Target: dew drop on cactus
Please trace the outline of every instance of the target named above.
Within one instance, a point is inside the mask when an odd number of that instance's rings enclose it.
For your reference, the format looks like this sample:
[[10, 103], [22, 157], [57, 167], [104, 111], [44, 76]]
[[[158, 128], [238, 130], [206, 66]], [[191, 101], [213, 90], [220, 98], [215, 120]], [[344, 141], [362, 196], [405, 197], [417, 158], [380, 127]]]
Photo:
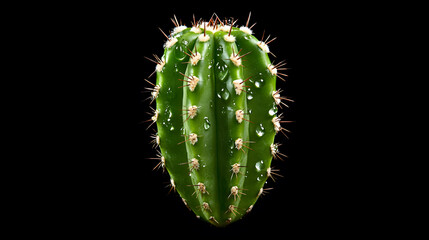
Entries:
[[157, 131], [153, 137], [154, 147], [160, 147], [156, 158], [159, 162], [156, 168], [166, 169], [170, 177], [171, 188], [179, 193], [186, 207], [194, 212], [198, 218], [216, 226], [225, 226], [240, 219], [252, 210], [258, 198], [272, 188], [263, 188], [268, 177], [279, 176], [276, 169], [271, 169], [271, 160], [286, 156], [278, 151], [279, 144], [273, 142], [277, 133], [286, 131], [282, 124], [287, 122], [278, 113], [278, 107], [287, 106], [283, 101], [292, 101], [280, 95], [281, 91], [276, 89], [276, 78], [284, 79], [283, 67], [286, 63], [282, 61], [276, 64], [271, 62], [269, 57], [270, 51], [268, 44], [276, 39], [263, 36], [260, 41], [255, 37], [249, 22], [250, 14], [245, 26], [238, 27], [233, 19], [223, 21], [214, 14], [209, 21], [197, 21], [193, 19], [192, 26], [181, 25], [175, 15], [172, 21], [175, 25], [169, 36], [161, 30], [166, 39], [163, 57], [147, 58], [156, 64], [155, 71], [149, 78], [156, 73], [156, 82], [147, 81], [151, 86], [151, 103], [157, 104], [149, 121], [151, 125], [156, 122]]

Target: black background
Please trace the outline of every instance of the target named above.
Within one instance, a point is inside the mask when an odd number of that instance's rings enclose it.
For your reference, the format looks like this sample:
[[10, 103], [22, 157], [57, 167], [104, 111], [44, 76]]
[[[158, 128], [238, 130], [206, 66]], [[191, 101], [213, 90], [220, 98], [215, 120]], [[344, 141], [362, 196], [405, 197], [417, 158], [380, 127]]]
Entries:
[[[77, 90], [71, 100], [70, 112], [64, 117], [72, 119], [72, 124], [63, 133], [70, 139], [59, 155], [68, 161], [58, 175], [66, 179], [61, 185], [54, 220], [58, 218], [58, 228], [69, 234], [88, 232], [93, 236], [144, 237], [151, 233], [153, 237], [181, 236], [186, 237], [277, 237], [335, 235], [344, 230], [355, 227], [357, 211], [363, 207], [354, 203], [360, 197], [349, 189], [357, 190], [353, 182], [343, 181], [354, 169], [344, 158], [353, 159], [346, 136], [355, 134], [360, 130], [345, 131], [348, 120], [355, 116], [348, 111], [347, 95], [353, 94], [348, 85], [344, 85], [342, 78], [353, 78], [348, 71], [355, 66], [344, 56], [355, 53], [359, 48], [350, 48], [350, 39], [360, 38], [350, 31], [360, 27], [348, 17], [354, 9], [344, 8], [340, 14], [333, 5], [309, 6], [269, 2], [242, 5], [212, 2], [201, 5], [197, 3], [186, 6], [174, 6], [167, 3], [154, 3], [142, 6], [99, 5], [81, 9], [64, 25], [72, 31], [61, 36], [67, 40], [67, 49], [74, 56], [68, 83], [69, 87]], [[282, 94], [296, 101], [282, 110], [286, 120], [296, 121], [285, 126], [291, 131], [287, 139], [283, 136], [277, 136], [277, 142], [282, 142], [281, 151], [290, 157], [283, 161], [273, 161], [273, 166], [279, 169], [283, 177], [268, 181], [267, 187], [275, 187], [269, 194], [259, 199], [251, 213], [239, 221], [225, 228], [217, 228], [197, 219], [183, 204], [177, 193], [169, 193], [169, 174], [151, 170], [157, 162], [146, 158], [154, 157], [156, 152], [150, 143], [154, 127], [147, 129], [148, 123], [140, 123], [150, 118], [149, 101], [144, 101], [150, 94], [143, 89], [150, 86], [143, 80], [153, 72], [155, 64], [145, 59], [153, 54], [162, 55], [165, 39], [158, 27], [167, 32], [174, 27], [170, 19], [174, 14], [189, 27], [193, 13], [198, 18], [209, 19], [214, 12], [221, 18], [232, 17], [239, 19], [238, 26], [244, 25], [251, 10], [251, 24], [258, 22], [253, 29], [255, 37], [260, 38], [265, 29], [265, 36], [278, 37], [270, 46], [270, 50], [277, 56], [276, 61], [286, 60], [288, 68], [286, 82], [278, 81], [278, 87], [284, 90]]]

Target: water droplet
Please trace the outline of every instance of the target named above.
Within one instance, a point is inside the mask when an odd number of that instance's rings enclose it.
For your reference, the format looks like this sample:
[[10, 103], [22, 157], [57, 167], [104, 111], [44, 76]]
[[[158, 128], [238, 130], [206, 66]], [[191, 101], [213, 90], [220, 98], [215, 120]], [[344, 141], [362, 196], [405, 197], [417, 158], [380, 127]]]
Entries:
[[258, 173], [259, 172], [262, 170], [264, 161], [262, 160], [258, 162], [256, 162], [255, 167]]
[[269, 113], [270, 116], [274, 116], [277, 112], [278, 110], [276, 106], [275, 108], [271, 108], [268, 113]]
[[230, 95], [228, 90], [224, 90], [222, 94], [222, 98], [225, 100], [229, 100], [228, 99]]
[[171, 125], [170, 131], [174, 131], [172, 130], [176, 129], [172, 126]]
[[223, 48], [220, 44], [216, 50], [216, 52], [217, 56], [221, 56], [223, 52]]
[[225, 80], [226, 76], [227, 76], [229, 71], [227, 65], [221, 60], [219, 60], [216, 64], [217, 76], [221, 81]]
[[256, 130], [256, 134], [260, 137], [262, 137], [263, 136], [265, 132], [264, 133], [264, 128], [262, 124], [262, 123], [258, 125], [260, 126], [257, 126]]
[[221, 91], [217, 93], [217, 95], [219, 98], [223, 98], [224, 100], [228, 100], [228, 99], [230, 95], [229, 91], [227, 89], [223, 88], [220, 90]]
[[247, 95], [247, 99], [250, 100], [254, 99], [253, 98], [253, 96], [251, 95]]
[[176, 43], [175, 46], [175, 55], [176, 59], [181, 60], [183, 60], [187, 55], [186, 56], [185, 51], [187, 51], [186, 45], [185, 44], [183, 40], [182, 38], [182, 40]]
[[209, 120], [208, 121], [208, 117], [204, 117], [204, 124], [203, 125], [205, 130], [208, 130], [209, 129], [211, 124]]
[[258, 182], [259, 180], [259, 182], [264, 180], [264, 174], [260, 174], [256, 179]]
[[224, 106], [222, 106], [221, 109], [221, 114], [224, 115], [226, 114], [226, 110]]
[[255, 87], [258, 88], [260, 88], [260, 82], [258, 81], [255, 82]]

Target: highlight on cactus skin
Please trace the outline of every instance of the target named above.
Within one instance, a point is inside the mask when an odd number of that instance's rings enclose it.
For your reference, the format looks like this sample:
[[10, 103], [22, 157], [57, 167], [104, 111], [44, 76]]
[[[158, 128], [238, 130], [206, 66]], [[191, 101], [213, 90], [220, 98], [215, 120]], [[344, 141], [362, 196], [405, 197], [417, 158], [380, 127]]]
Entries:
[[280, 132], [286, 136], [287, 130], [281, 124], [291, 122], [282, 120], [282, 114], [278, 114], [278, 107], [287, 106], [284, 101], [293, 101], [280, 95], [282, 91], [276, 88], [276, 78], [283, 80], [287, 75], [281, 71], [286, 70], [284, 61], [275, 64], [270, 61], [268, 44], [277, 38], [263, 37], [259, 40], [253, 35], [252, 26], [249, 27], [250, 13], [245, 26], [236, 27], [236, 21], [230, 20], [221, 21], [214, 13], [209, 21], [197, 20], [193, 17], [192, 26], [182, 25], [175, 16], [171, 19], [174, 27], [169, 35], [160, 29], [166, 38], [163, 55], [148, 59], [156, 64], [155, 70], [149, 77], [156, 73], [156, 82], [145, 79], [150, 85], [150, 103], [156, 102], [156, 108], [152, 108], [152, 116], [147, 121], [150, 127], [156, 123], [156, 133], [152, 136], [154, 147], [160, 147], [156, 158], [158, 162], [154, 169], [161, 168], [169, 173], [171, 190], [177, 191], [188, 209], [193, 211], [197, 217], [217, 226], [224, 226], [238, 220], [251, 211], [258, 198], [272, 188], [263, 187], [268, 178], [282, 177], [277, 170], [271, 167], [272, 159], [282, 159], [287, 156], [279, 152], [280, 144], [274, 142], [276, 134]]

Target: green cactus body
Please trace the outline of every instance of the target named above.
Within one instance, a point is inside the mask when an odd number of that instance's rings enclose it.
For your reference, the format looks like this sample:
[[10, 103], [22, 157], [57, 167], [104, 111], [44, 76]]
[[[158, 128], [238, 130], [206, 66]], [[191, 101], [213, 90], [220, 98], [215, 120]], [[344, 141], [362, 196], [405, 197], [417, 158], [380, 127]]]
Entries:
[[270, 167], [272, 158], [278, 153], [274, 140], [276, 133], [283, 130], [280, 126], [280, 121], [277, 115], [277, 106], [281, 102], [276, 86], [277, 66], [272, 66], [268, 54], [268, 46], [254, 37], [248, 27], [237, 28], [225, 23], [215, 24], [212, 19], [209, 23], [196, 23], [191, 29], [178, 24], [166, 41], [163, 57], [157, 58], [156, 81], [152, 90], [152, 98], [156, 100], [156, 109], [151, 120], [157, 123], [156, 143], [160, 146], [159, 165], [168, 170], [171, 180], [171, 185], [181, 196], [185, 205], [199, 217], [217, 226], [224, 226], [239, 219], [253, 208], [253, 206], [263, 191], [263, 186], [272, 172]]

